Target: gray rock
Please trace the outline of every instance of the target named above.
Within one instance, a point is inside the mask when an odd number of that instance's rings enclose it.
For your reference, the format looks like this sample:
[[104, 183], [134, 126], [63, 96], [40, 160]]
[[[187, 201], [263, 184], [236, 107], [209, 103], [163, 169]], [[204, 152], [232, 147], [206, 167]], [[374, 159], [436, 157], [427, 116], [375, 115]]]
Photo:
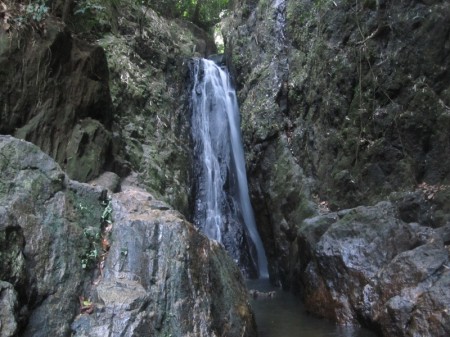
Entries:
[[109, 74], [106, 57], [102, 48], [76, 39], [61, 22], [49, 17], [46, 21], [46, 29], [39, 33], [33, 29], [27, 35], [15, 30], [11, 37], [3, 34], [0, 38], [4, 47], [0, 49], [0, 82], [4, 84], [0, 89], [1, 101], [5, 103], [0, 107], [0, 133], [31, 141], [56, 160], [72, 179], [85, 182], [99, 175], [111, 159], [111, 144], [112, 104], [109, 89]]
[[[190, 336], [255, 336], [254, 318], [248, 303], [248, 296], [240, 273], [221, 246], [203, 236], [180, 214], [142, 190], [129, 186], [125, 192], [114, 194], [110, 205], [105, 205], [104, 188], [69, 180], [56, 162], [33, 144], [7, 136], [0, 136], [0, 295], [1, 335], [14, 337], [18, 335], [27, 337], [62, 336], [142, 336], [148, 334], [155, 336], [179, 335]], [[106, 206], [112, 207], [113, 218], [105, 215]], [[107, 235], [112, 230], [112, 239]]]
[[145, 333], [154, 336], [166, 336], [170, 334], [180, 336], [255, 336], [255, 328], [251, 311], [248, 302], [248, 295], [238, 269], [220, 246], [202, 235], [176, 211], [154, 207], [154, 200], [149, 194], [141, 190], [129, 188], [125, 191], [114, 195], [112, 200], [114, 219], [112, 241], [104, 271], [104, 276], [92, 290], [93, 298], [96, 309], [92, 315], [80, 315], [72, 326], [75, 336], [139, 336]]
[[75, 300], [82, 291], [83, 285], [88, 276], [81, 267], [80, 256], [86, 247], [86, 239], [83, 235], [83, 227], [85, 223], [94, 224], [99, 219], [102, 209], [98, 199], [100, 192], [91, 187], [88, 194], [77, 188], [77, 183], [68, 184], [68, 179], [55, 161], [32, 144], [7, 136], [0, 136], [0, 200], [1, 210], [0, 239], [2, 243], [0, 276], [2, 280], [13, 284], [18, 299], [17, 308], [25, 314], [18, 329], [25, 336], [45, 336], [52, 335], [65, 336], [70, 333], [70, 324], [78, 309], [78, 304]]
[[[295, 210], [296, 206], [312, 201], [318, 204], [325, 202], [332, 211], [374, 204], [387, 199], [390, 193], [415, 189], [418, 183], [425, 182], [436, 187], [448, 185], [450, 181], [448, 132], [449, 126], [449, 77], [444, 75], [450, 64], [447, 24], [450, 16], [449, 4], [444, 1], [411, 1], [407, 3], [366, 1], [356, 3], [325, 1], [261, 1], [239, 0], [234, 2], [233, 13], [224, 22], [223, 33], [227, 48], [227, 61], [235, 76], [241, 110], [243, 135], [246, 146], [250, 186], [257, 217], [274, 274], [287, 288], [290, 270], [287, 266], [291, 236], [281, 232], [283, 227], [293, 229], [305, 219], [304, 208]], [[414, 209], [414, 201], [404, 201], [402, 215], [437, 228], [448, 222], [448, 192], [441, 191], [442, 201], [435, 195], [435, 209], [422, 203], [423, 209]], [[277, 171], [280, 167], [286, 180], [281, 182]], [[298, 194], [292, 197], [292, 190]]]
[[445, 294], [436, 302], [435, 284], [445, 284], [449, 240], [448, 229], [450, 211], [449, 128], [450, 84], [446, 69], [450, 66], [447, 22], [450, 18], [450, 7], [447, 1], [411, 1], [407, 2], [365, 1], [354, 3], [342, 1], [265, 1], [239, 0], [234, 2], [233, 13], [225, 21], [223, 28], [228, 63], [235, 76], [242, 116], [243, 139], [246, 145], [250, 190], [257, 220], [271, 267], [271, 278], [302, 295], [310, 311], [346, 324], [367, 324], [387, 336], [447, 336], [448, 316], [443, 307], [447, 300]]
[[90, 184], [95, 186], [96, 185], [100, 186], [108, 190], [110, 194], [111, 193], [119, 192], [120, 188], [120, 177], [116, 174], [112, 172], [105, 172], [100, 175], [100, 176], [89, 182]]
[[343, 212], [309, 219], [299, 228], [298, 237], [295, 243], [299, 245], [299, 270], [292, 277], [299, 280], [292, 285], [302, 295], [309, 310], [344, 324], [365, 324], [372, 327], [376, 327], [386, 336], [447, 336], [450, 319], [445, 310], [450, 304], [445, 287], [448, 281], [449, 269], [449, 251], [441, 237], [438, 230], [416, 224], [407, 224], [397, 218], [397, 209], [391, 202], [383, 202], [371, 207], [359, 207]]
[[16, 335], [18, 331], [18, 303], [17, 294], [12, 285], [4, 281], [0, 281], [0, 335], [3, 337], [12, 337]]

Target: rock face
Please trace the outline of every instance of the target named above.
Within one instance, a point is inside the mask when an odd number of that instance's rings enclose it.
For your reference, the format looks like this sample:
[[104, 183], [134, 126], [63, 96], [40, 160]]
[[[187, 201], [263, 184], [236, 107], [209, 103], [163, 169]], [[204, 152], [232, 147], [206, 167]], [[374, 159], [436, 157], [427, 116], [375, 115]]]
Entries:
[[99, 199], [101, 190], [71, 182], [52, 159], [30, 143], [7, 136], [0, 136], [0, 219], [1, 265], [0, 269], [2, 308], [2, 324], [0, 328], [2, 336], [66, 336], [70, 334], [70, 324], [78, 310], [77, 297], [83, 293], [83, 287], [89, 279], [88, 275], [82, 268], [80, 257], [90, 245], [84, 233], [98, 222], [98, 228], [102, 209]]
[[383, 336], [447, 336], [450, 331], [450, 318], [447, 313], [449, 298], [447, 289], [450, 275], [449, 262], [449, 235], [450, 225], [435, 229], [414, 223], [406, 223], [396, 217], [398, 210], [395, 204], [388, 202], [382, 202], [374, 206], [357, 208], [315, 217], [304, 221], [298, 229], [297, 236], [293, 243], [299, 251], [293, 262], [295, 270], [292, 280], [299, 283], [293, 288], [300, 290], [307, 306], [311, 311], [345, 324], [361, 322], [381, 332]]
[[[248, 304], [246, 291], [239, 272], [223, 250], [200, 234], [176, 212], [163, 203], [153, 199], [148, 193], [130, 188], [112, 197], [113, 231], [110, 245], [99, 241], [105, 230], [101, 225], [101, 220], [106, 218], [105, 195], [102, 188], [70, 181], [54, 161], [32, 144], [7, 136], [0, 136], [0, 241], [2, 249], [0, 263], [0, 314], [1, 320], [0, 331], [2, 336], [106, 336], [139, 336], [147, 333], [156, 336], [178, 335], [195, 336], [255, 336], [253, 317]], [[73, 322], [86, 300], [93, 314], [84, 313]]]
[[107, 167], [107, 158], [111, 156], [111, 142], [112, 106], [109, 91], [109, 73], [104, 51], [98, 46], [91, 45], [76, 38], [57, 20], [48, 19], [42, 32], [32, 29], [0, 35], [0, 80], [2, 84], [0, 91], [1, 104], [0, 134], [8, 134], [33, 142], [56, 160], [72, 179], [86, 181], [95, 177]]
[[215, 46], [210, 37], [193, 25], [177, 20], [167, 20], [158, 16], [152, 9], [144, 10], [126, 6], [120, 10], [123, 16], [120, 21], [117, 34], [106, 34], [98, 42], [105, 49], [110, 71], [110, 85], [113, 104], [115, 111], [114, 134], [121, 144], [121, 156], [129, 162], [131, 169], [137, 173], [137, 179], [140, 184], [160, 199], [164, 200], [187, 216], [191, 213], [190, 200], [192, 156], [190, 136], [190, 115], [188, 111], [188, 72], [187, 59], [194, 56], [205, 56], [215, 51]]
[[104, 277], [93, 290], [94, 303], [98, 303], [93, 314], [79, 316], [72, 326], [76, 336], [141, 336], [145, 335], [158, 336], [255, 336], [254, 322], [247, 299], [247, 295], [238, 269], [222, 248], [202, 235], [177, 212], [173, 211], [165, 204], [153, 199], [148, 193], [133, 188], [114, 195], [112, 199], [114, 222], [111, 247], [104, 271]]
[[[449, 27], [443, 23], [450, 19], [450, 4], [445, 1], [414, 1], [393, 3], [384, 1], [344, 1], [236, 0], [232, 13], [223, 25], [228, 64], [234, 72], [241, 108], [243, 133], [247, 152], [247, 165], [254, 208], [271, 267], [271, 279], [301, 294], [311, 311], [342, 323], [360, 323], [373, 327], [386, 336], [448, 335], [447, 296], [436, 297], [447, 278], [447, 240], [439, 238], [449, 225], [449, 165], [450, 141], [448, 132], [450, 83], [448, 73], [450, 62]], [[430, 241], [419, 241], [420, 233], [428, 233]]]
[[[449, 66], [448, 26], [443, 24], [450, 16], [449, 4], [444, 1], [421, 2], [414, 1], [403, 4], [380, 2], [322, 1], [318, 4], [307, 1], [278, 1], [237, 1], [234, 11], [223, 28], [230, 63], [235, 72], [241, 107], [243, 131], [248, 153], [248, 166], [254, 202], [258, 207], [269, 209], [258, 220], [263, 231], [285, 221], [292, 230], [304, 216], [305, 209], [286, 205], [287, 196], [298, 201], [289, 204], [305, 204], [305, 200], [324, 201], [333, 210], [354, 207], [360, 204], [373, 204], [384, 199], [393, 191], [413, 188], [422, 182], [436, 185], [449, 182], [448, 160], [449, 146], [448, 130], [449, 82], [446, 73]], [[282, 194], [278, 187], [276, 171], [291, 179], [292, 193]], [[273, 245], [270, 241], [266, 243], [275, 260], [281, 244]], [[270, 219], [272, 213], [277, 215], [275, 219]]]
[[[188, 69], [185, 60], [194, 56], [205, 56], [216, 51], [211, 37], [196, 26], [179, 20], [166, 20], [151, 10], [126, 1], [110, 16], [110, 25], [104, 23], [107, 11], [94, 15], [69, 15], [62, 12], [72, 9], [73, 1], [58, 1], [53, 8], [54, 14], [65, 17], [67, 24], [50, 15], [37, 26], [14, 26], [10, 34], [0, 34], [0, 80], [3, 84], [0, 90], [0, 132], [33, 142], [56, 160], [72, 179], [85, 182], [95, 178], [105, 170], [112, 171], [123, 178], [132, 171], [137, 172], [137, 180], [141, 185], [185, 214], [189, 214], [191, 177], [189, 117], [185, 95]], [[86, 36], [98, 44], [82, 41]]]

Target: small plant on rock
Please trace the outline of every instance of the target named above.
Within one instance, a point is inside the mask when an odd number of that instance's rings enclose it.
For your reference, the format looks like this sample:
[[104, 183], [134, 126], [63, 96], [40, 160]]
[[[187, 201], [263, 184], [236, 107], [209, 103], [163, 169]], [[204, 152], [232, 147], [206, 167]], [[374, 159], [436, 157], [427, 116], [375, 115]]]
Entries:
[[99, 257], [100, 243], [100, 232], [94, 228], [86, 228], [83, 232], [84, 236], [88, 241], [88, 246], [85, 252], [81, 257], [81, 265], [83, 269], [90, 269], [96, 266]]
[[[112, 202], [110, 197], [106, 197], [106, 193], [102, 197], [101, 203], [104, 208], [100, 220], [100, 226], [86, 226], [83, 230], [83, 235], [86, 240], [84, 252], [80, 257], [82, 268], [88, 270], [99, 266], [101, 272], [108, 252], [110, 247], [109, 236], [112, 229]], [[85, 214], [86, 217], [92, 218], [93, 215], [91, 211], [90, 207], [85, 206], [81, 203], [79, 203], [78, 207], [81, 212]]]

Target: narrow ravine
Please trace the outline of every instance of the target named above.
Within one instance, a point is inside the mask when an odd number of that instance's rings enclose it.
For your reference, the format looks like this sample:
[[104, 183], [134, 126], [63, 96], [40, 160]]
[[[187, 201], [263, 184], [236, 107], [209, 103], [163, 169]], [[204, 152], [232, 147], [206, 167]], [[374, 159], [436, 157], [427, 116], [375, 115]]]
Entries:
[[227, 71], [218, 66], [212, 61], [204, 59], [193, 59], [191, 65], [192, 82], [191, 103], [192, 118], [191, 127], [194, 146], [195, 165], [194, 170], [196, 178], [194, 222], [209, 238], [222, 243], [246, 276], [252, 278], [247, 284], [252, 294], [257, 294], [252, 302], [260, 337], [374, 337], [371, 332], [356, 327], [340, 327], [328, 321], [319, 319], [307, 314], [303, 305], [295, 295], [274, 288], [269, 284], [266, 257], [257, 229], [249, 197], [243, 148], [241, 137], [239, 112], [235, 91], [231, 86]]

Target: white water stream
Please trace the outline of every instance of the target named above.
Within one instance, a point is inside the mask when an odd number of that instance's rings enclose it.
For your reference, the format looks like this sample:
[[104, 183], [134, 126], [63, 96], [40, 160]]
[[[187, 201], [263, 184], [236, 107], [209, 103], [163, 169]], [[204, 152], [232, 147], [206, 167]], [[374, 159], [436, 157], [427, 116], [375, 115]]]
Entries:
[[[191, 98], [192, 110], [192, 131], [197, 159], [201, 166], [197, 179], [201, 179], [202, 183], [196, 197], [196, 208], [195, 221], [209, 238], [222, 242], [224, 233], [230, 231], [226, 226], [225, 219], [234, 218], [227, 223], [239, 224], [244, 223], [246, 231], [256, 250], [256, 254], [250, 249], [250, 254], [257, 265], [260, 277], [268, 277], [267, 261], [262, 242], [258, 233], [249, 196], [243, 147], [240, 128], [240, 117], [235, 90], [231, 85], [227, 71], [219, 67], [212, 61], [204, 59], [197, 59], [193, 70], [194, 82]], [[240, 243], [236, 242], [234, 247], [239, 247]]]

